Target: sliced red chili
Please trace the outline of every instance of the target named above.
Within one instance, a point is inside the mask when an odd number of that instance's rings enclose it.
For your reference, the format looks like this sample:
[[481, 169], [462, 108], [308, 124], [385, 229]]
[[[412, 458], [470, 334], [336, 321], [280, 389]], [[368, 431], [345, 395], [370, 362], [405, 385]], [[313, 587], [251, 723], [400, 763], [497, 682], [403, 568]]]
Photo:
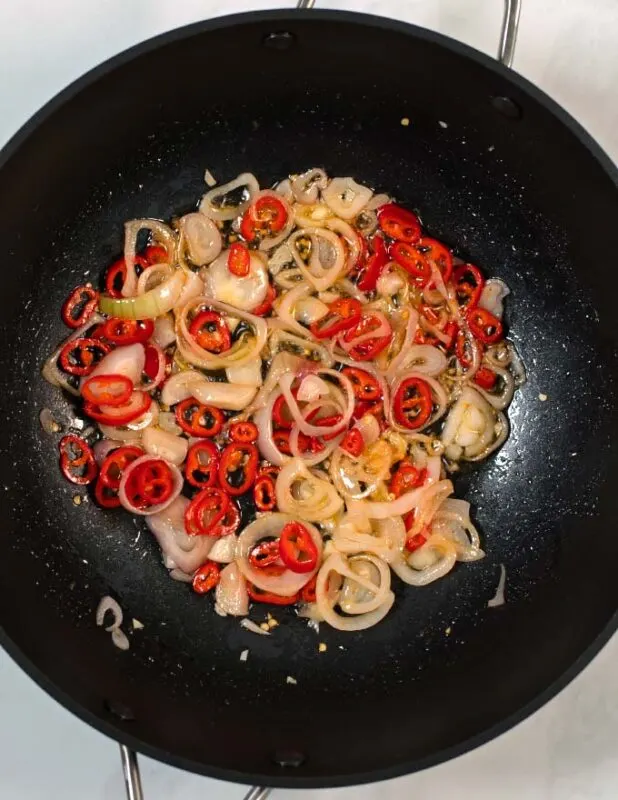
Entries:
[[289, 409], [284, 395], [280, 394], [275, 401], [273, 405], [272, 416], [273, 421], [276, 427], [288, 430], [292, 428], [294, 420]]
[[273, 480], [269, 475], [261, 474], [257, 478], [253, 488], [253, 496], [256, 509], [261, 512], [271, 511], [275, 509], [276, 505], [276, 501], [275, 484]]
[[135, 389], [131, 394], [129, 400], [124, 404], [120, 406], [115, 406], [104, 404], [99, 406], [88, 402], [84, 402], [84, 410], [87, 415], [99, 422], [113, 426], [122, 426], [136, 419], [146, 413], [150, 407], [152, 400], [149, 395], [144, 392]]
[[425, 469], [420, 470], [412, 464], [406, 461], [402, 461], [393, 475], [390, 482], [389, 491], [397, 498], [415, 488], [422, 486], [425, 480], [427, 474]]
[[255, 568], [260, 569], [277, 564], [280, 558], [279, 549], [279, 541], [275, 539], [270, 540], [264, 540], [255, 545], [250, 552], [248, 558], [250, 565]]
[[[392, 337], [392, 331], [386, 335], [369, 338], [354, 346], [348, 351], [351, 358], [357, 361], [367, 361], [372, 360], [389, 345]], [[346, 343], [352, 343], [356, 339], [382, 327], [382, 320], [370, 312], [365, 312], [361, 317], [355, 327], [351, 328], [343, 334], [343, 338]]]
[[163, 503], [169, 499], [174, 488], [174, 476], [168, 463], [162, 459], [151, 458], [136, 466], [128, 477], [126, 488], [127, 495], [131, 503], [139, 508], [154, 506]]
[[293, 605], [298, 601], [299, 595], [298, 593], [288, 597], [264, 591], [250, 582], [247, 582], [247, 593], [252, 601], [262, 603], [281, 606], [286, 606]]
[[222, 315], [214, 311], [204, 310], [197, 314], [193, 319], [189, 327], [189, 332], [193, 336], [200, 347], [214, 354], [219, 354], [228, 350], [231, 346], [231, 336], [230, 331]]
[[503, 327], [501, 321], [489, 311], [483, 308], [477, 307], [473, 307], [467, 313], [467, 319], [470, 330], [475, 337], [485, 344], [493, 344], [500, 340], [503, 336]]
[[189, 448], [185, 464], [185, 478], [192, 485], [199, 488], [205, 488], [215, 485], [218, 477], [219, 452], [215, 444], [208, 440], [204, 440], [195, 443]]
[[474, 377], [474, 382], [486, 391], [490, 391], [495, 387], [497, 379], [496, 373], [486, 367], [480, 367], [477, 371]]
[[258, 316], [264, 316], [270, 312], [272, 308], [274, 300], [276, 299], [277, 295], [276, 291], [273, 285], [269, 283], [266, 295], [263, 301], [251, 311], [252, 314]]
[[268, 475], [274, 480], [276, 480], [281, 468], [269, 463], [265, 463], [259, 467], [258, 472], [258, 476], [264, 475]]
[[187, 398], [175, 406], [175, 415], [178, 425], [189, 435], [197, 437], [214, 437], [222, 430], [225, 419], [221, 410], [213, 406], [203, 404], [192, 398]]
[[478, 304], [485, 282], [483, 275], [477, 267], [471, 264], [464, 264], [456, 267], [453, 273], [452, 278], [455, 288], [457, 299], [460, 305], [469, 308], [473, 308]]
[[441, 344], [445, 347], [447, 351], [451, 351], [456, 341], [457, 334], [459, 329], [457, 323], [453, 321], [449, 321], [444, 327], [443, 332], [449, 337], [449, 341]]
[[427, 539], [428, 538], [421, 533], [418, 533], [406, 539], [405, 547], [409, 552], [413, 552], [421, 547], [426, 543]]
[[240, 525], [241, 519], [240, 511], [235, 501], [230, 498], [228, 507], [222, 519], [210, 529], [209, 535], [218, 537], [222, 537], [236, 533]]
[[221, 569], [217, 563], [212, 561], [208, 561], [195, 572], [192, 583], [192, 587], [195, 592], [199, 594], [203, 594], [207, 593], [216, 587], [219, 582]]
[[342, 372], [350, 381], [352, 385], [355, 397], [359, 400], [364, 401], [376, 401], [382, 397], [382, 390], [379, 382], [375, 376], [364, 370], [352, 367], [345, 367]]
[[247, 210], [242, 219], [240, 229], [242, 235], [248, 242], [264, 236], [270, 236], [279, 232], [284, 228], [288, 218], [286, 207], [282, 201], [271, 195], [267, 195], [258, 198]]
[[116, 345], [122, 346], [146, 342], [152, 335], [154, 331], [154, 323], [152, 319], [137, 320], [133, 320], [117, 318], [112, 317], [104, 323], [102, 334], [104, 338]]
[[75, 434], [68, 434], [59, 441], [60, 461], [60, 468], [65, 478], [76, 485], [85, 485], [91, 482], [97, 476], [97, 468], [92, 449], [85, 440]]
[[99, 481], [105, 486], [113, 490], [118, 490], [122, 476], [127, 466], [144, 454], [143, 450], [139, 447], [130, 445], [125, 445], [117, 448], [110, 452], [101, 464], [99, 476]]
[[441, 273], [444, 282], [448, 281], [452, 275], [453, 267], [453, 260], [452, 255], [448, 248], [436, 239], [423, 236], [415, 246], [420, 253], [429, 261], [434, 263]]
[[106, 485], [99, 476], [96, 483], [94, 491], [95, 499], [98, 505], [104, 508], [110, 509], [120, 507], [121, 503], [119, 498], [117, 489], [114, 489]]
[[355, 405], [352, 416], [354, 420], [358, 420], [367, 415], [375, 416], [378, 421], [382, 430], [387, 426], [384, 417], [384, 408], [382, 400], [376, 402], [366, 401], [358, 401]]
[[378, 222], [381, 229], [386, 235], [398, 241], [414, 244], [419, 241], [421, 234], [421, 227], [418, 219], [415, 214], [393, 203], [389, 203], [382, 206], [377, 210]]
[[342, 449], [354, 457], [359, 457], [364, 448], [364, 440], [359, 428], [351, 428], [345, 435], [340, 445]]
[[88, 378], [83, 384], [81, 388], [82, 396], [86, 402], [98, 405], [102, 404], [116, 406], [126, 405], [133, 391], [133, 383], [128, 377], [118, 374], [101, 374]]
[[367, 258], [365, 266], [362, 268], [360, 277], [357, 283], [359, 289], [364, 292], [370, 292], [375, 290], [377, 285], [378, 280], [389, 260], [388, 252], [384, 240], [381, 236], [375, 236], [370, 243], [371, 252]]
[[95, 367], [102, 357], [111, 351], [111, 346], [93, 337], [85, 338], [79, 338], [67, 343], [60, 352], [59, 361], [63, 371], [71, 375], [82, 376], [88, 375]]
[[190, 535], [213, 535], [213, 530], [224, 518], [230, 504], [229, 496], [223, 490], [212, 487], [207, 487], [199, 492], [191, 501], [185, 511], [185, 530]]
[[105, 285], [106, 293], [110, 296], [117, 299], [122, 297], [122, 288], [126, 280], [127, 274], [127, 268], [124, 258], [120, 258], [111, 265], [108, 269], [105, 276]]
[[75, 288], [62, 306], [61, 315], [64, 323], [70, 328], [76, 329], [84, 325], [97, 308], [99, 300], [99, 294], [92, 286], [86, 285], [82, 285]]
[[433, 406], [431, 387], [425, 380], [417, 377], [410, 377], [404, 379], [399, 385], [393, 400], [393, 409], [395, 420], [399, 425], [412, 430], [417, 429], [425, 425], [431, 417]]
[[248, 443], [254, 443], [258, 438], [259, 433], [257, 427], [253, 422], [247, 421], [239, 421], [232, 424], [229, 431], [230, 439], [235, 442]]
[[316, 593], [317, 574], [311, 578], [311, 580], [301, 589], [300, 596], [303, 602], [308, 603], [315, 603], [317, 599]]
[[349, 329], [356, 325], [360, 319], [362, 308], [361, 304], [356, 298], [340, 298], [328, 304], [328, 314], [324, 317], [310, 324], [311, 333], [318, 339], [331, 338], [337, 334]]
[[294, 521], [286, 523], [281, 531], [279, 541], [280, 557], [284, 564], [292, 571], [296, 573], [303, 573], [310, 572], [316, 567], [319, 553], [315, 543], [309, 531], [302, 523]]
[[143, 262], [145, 266], [151, 266], [160, 263], [169, 263], [169, 258], [168, 253], [165, 247], [158, 245], [148, 245], [140, 256], [137, 257]]
[[218, 472], [220, 485], [231, 495], [235, 496], [240, 495], [249, 490], [256, 478], [259, 455], [257, 449], [254, 444], [233, 442], [226, 446], [222, 452]]
[[250, 271], [251, 256], [249, 250], [245, 244], [240, 242], [235, 242], [230, 246], [227, 263], [228, 269], [232, 274], [238, 277], [246, 277]]
[[398, 241], [393, 243], [389, 249], [389, 253], [392, 259], [400, 266], [421, 286], [425, 286], [431, 278], [431, 267], [426, 257], [415, 247], [405, 242]]
[[[278, 451], [285, 455], [291, 455], [290, 436], [290, 430], [284, 429], [278, 429], [273, 432], [273, 441]], [[299, 436], [299, 450], [300, 448], [300, 434]]]

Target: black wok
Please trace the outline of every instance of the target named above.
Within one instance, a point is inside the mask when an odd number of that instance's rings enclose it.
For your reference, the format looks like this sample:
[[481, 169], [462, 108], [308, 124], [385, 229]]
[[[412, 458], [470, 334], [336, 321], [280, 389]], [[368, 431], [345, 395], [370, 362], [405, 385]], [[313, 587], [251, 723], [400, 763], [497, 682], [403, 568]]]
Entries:
[[[565, 686], [615, 630], [618, 602], [618, 492], [617, 362], [612, 231], [618, 217], [617, 171], [586, 133], [544, 94], [491, 59], [439, 35], [396, 22], [348, 13], [281, 11], [234, 16], [188, 27], [140, 45], [95, 70], [55, 99], [18, 134], [3, 152], [0, 168], [2, 374], [0, 619], [2, 645], [45, 690], [83, 719], [124, 744], [174, 765], [223, 779], [298, 787], [342, 785], [391, 777], [448, 759], [509, 728]], [[154, 541], [123, 512], [102, 512], [91, 501], [78, 506], [56, 467], [57, 442], [38, 425], [42, 406], [69, 416], [70, 404], [40, 379], [40, 365], [64, 334], [57, 310], [70, 289], [86, 276], [93, 279], [122, 249], [122, 223], [131, 217], [166, 217], [192, 208], [202, 190], [205, 166], [222, 182], [249, 168], [265, 186], [286, 173], [315, 165], [360, 179], [418, 209], [427, 230], [510, 285], [507, 323], [528, 368], [529, 379], [509, 410], [513, 434], [498, 454], [458, 478], [456, 492], [473, 502], [488, 556], [421, 590], [398, 586], [396, 608], [382, 624], [361, 634], [342, 634], [324, 627], [318, 636], [286, 612], [275, 637], [261, 638], [214, 614], [211, 604], [168, 578]], [[117, 597], [126, 613], [146, 625], [123, 654], [94, 623], [94, 610], [105, 593]], [[507, 604], [488, 610], [502, 563], [507, 567]]]

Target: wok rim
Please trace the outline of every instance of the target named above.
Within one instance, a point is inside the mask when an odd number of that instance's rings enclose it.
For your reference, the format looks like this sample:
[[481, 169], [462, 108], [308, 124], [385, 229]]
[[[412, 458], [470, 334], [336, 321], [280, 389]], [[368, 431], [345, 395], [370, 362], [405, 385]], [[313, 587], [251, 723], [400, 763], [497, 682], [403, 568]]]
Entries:
[[[578, 658], [549, 685], [518, 710], [487, 729], [454, 745], [427, 756], [368, 771], [322, 776], [295, 775], [293, 771], [275, 772], [275, 765], [271, 774], [252, 773], [206, 765], [161, 749], [131, 735], [129, 721], [112, 722], [103, 716], [103, 704], [99, 715], [88, 709], [58, 686], [21, 650], [0, 625], [0, 645], [35, 683], [62, 706], [99, 732], [147, 757], [171, 766], [208, 777], [236, 783], [295, 789], [311, 789], [352, 786], [400, 777], [452, 760], [503, 734], [527, 718], [562, 691], [596, 656], [618, 628], [618, 608], [605, 626]], [[294, 24], [303, 19], [353, 24], [403, 34], [442, 47], [491, 71], [540, 104], [574, 135], [618, 189], [618, 168], [603, 149], [578, 121], [546, 93], [522, 76], [491, 57], [455, 39], [410, 23], [379, 16], [348, 11], [279, 9], [266, 11], [254, 11], [223, 16], [183, 26], [145, 40], [115, 55], [86, 72], [59, 92], [28, 119], [0, 150], [0, 172], [39, 126], [71, 100], [110, 72], [162, 46], [200, 34], [250, 23]]]

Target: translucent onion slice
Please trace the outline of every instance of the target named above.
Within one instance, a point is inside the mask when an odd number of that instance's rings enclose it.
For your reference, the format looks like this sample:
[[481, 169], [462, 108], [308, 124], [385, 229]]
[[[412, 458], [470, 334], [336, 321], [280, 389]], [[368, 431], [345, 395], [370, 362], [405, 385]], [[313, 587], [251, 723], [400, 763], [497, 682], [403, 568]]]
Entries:
[[157, 427], [151, 426], [143, 431], [141, 443], [146, 453], [155, 456], [160, 457], [169, 462], [178, 466], [183, 463], [186, 457], [188, 449], [188, 443], [186, 439], [163, 430]]
[[178, 262], [183, 264], [185, 252], [189, 257], [190, 261], [197, 266], [202, 266], [211, 262], [220, 254], [222, 247], [222, 240], [220, 232], [214, 222], [202, 213], [194, 212], [180, 217], [179, 224], [180, 235], [178, 245]]
[[[149, 230], [153, 236], [156, 243], [164, 246], [167, 252], [167, 262], [173, 265], [176, 248], [176, 236], [171, 228], [158, 220], [152, 219], [137, 219], [125, 223], [124, 259], [127, 272], [122, 289], [123, 298], [132, 298], [137, 292], [137, 277], [135, 269], [136, 245], [139, 233], [143, 230]], [[157, 314], [151, 314], [144, 317], [130, 317], [133, 318], [144, 318], [157, 316]], [[103, 310], [103, 313], [113, 313]], [[116, 317], [122, 315], [114, 313]]]
[[[210, 297], [202, 296], [192, 300], [177, 314], [176, 323], [176, 332], [178, 348], [185, 360], [194, 365], [207, 370], [217, 370], [235, 366], [241, 366], [255, 359], [260, 353], [266, 342], [268, 329], [265, 320], [234, 307], [218, 301]], [[214, 309], [232, 318], [238, 318], [246, 322], [252, 330], [251, 334], [242, 337], [232, 345], [230, 349], [219, 355], [214, 354], [200, 347], [189, 332], [190, 318], [197, 312], [210, 308]]]
[[185, 284], [186, 278], [184, 271], [179, 269], [174, 272], [169, 278], [154, 288], [137, 297], [131, 296], [119, 299], [106, 296], [100, 296], [99, 307], [102, 313], [125, 319], [154, 319], [172, 310], [177, 303]]
[[207, 294], [217, 300], [231, 305], [238, 309], [248, 311], [260, 305], [265, 299], [269, 284], [268, 271], [262, 259], [252, 251], [250, 255], [250, 266], [249, 273], [244, 277], [240, 277], [232, 273], [228, 267], [229, 250], [224, 250], [218, 258], [200, 271], [200, 276], [203, 282]]
[[447, 369], [448, 361], [444, 353], [435, 346], [424, 344], [414, 344], [410, 345], [405, 343], [397, 357], [391, 363], [386, 373], [388, 379], [393, 380], [398, 373], [411, 369], [420, 374], [435, 377], [439, 375]]
[[[430, 537], [422, 547], [406, 559], [403, 554], [392, 562], [390, 566], [400, 579], [409, 585], [418, 586], [425, 586], [442, 577], [452, 569], [456, 562], [456, 550], [454, 544], [441, 537], [435, 535]], [[434, 551], [438, 557], [429, 559], [426, 566], [421, 566], [424, 553]], [[419, 568], [411, 567], [409, 561], [414, 556]]]
[[330, 518], [343, 508], [343, 501], [332, 484], [328, 481], [318, 477], [309, 471], [304, 462], [297, 457], [288, 461], [281, 469], [277, 477], [275, 485], [277, 507], [283, 512], [298, 516], [301, 519], [316, 522]]
[[247, 591], [245, 578], [235, 562], [227, 565], [220, 573], [220, 578], [215, 591], [215, 609], [218, 614], [223, 615], [244, 616], [248, 614], [249, 608], [249, 600]]
[[170, 345], [175, 342], [176, 338], [174, 328], [174, 323], [172, 315], [168, 313], [155, 319], [154, 324], [154, 332], [150, 340], [162, 349], [166, 349]]
[[135, 344], [118, 347], [105, 355], [86, 379], [99, 375], [121, 375], [128, 378], [136, 386], [140, 383], [145, 364], [145, 352], [144, 347], [140, 342]]
[[193, 370], [184, 370], [170, 376], [165, 382], [161, 391], [161, 402], [168, 406], [172, 406], [192, 396], [192, 387], [196, 384], [204, 380], [204, 376]]
[[361, 246], [359, 236], [349, 224], [341, 219], [336, 217], [326, 221], [325, 227], [343, 237], [347, 248], [346, 271], [348, 273], [357, 265], [361, 252]]
[[501, 410], [505, 408], [509, 405], [513, 398], [515, 390], [515, 380], [511, 372], [503, 367], [499, 366], [492, 366], [491, 368], [502, 381], [500, 391], [496, 393], [487, 391], [476, 384], [474, 389], [479, 392], [495, 409]]
[[305, 205], [310, 205], [314, 204], [318, 201], [320, 190], [325, 189], [328, 184], [328, 178], [324, 170], [318, 168], [314, 168], [294, 177], [290, 181], [290, 187], [295, 200], [299, 203]]
[[166, 280], [170, 278], [174, 271], [171, 265], [164, 263], [159, 263], [151, 266], [144, 270], [139, 277], [137, 283], [137, 296], [142, 295], [158, 286]]
[[318, 610], [326, 622], [337, 630], [348, 631], [355, 631], [364, 630], [380, 622], [392, 608], [395, 597], [391, 590], [386, 591], [383, 603], [377, 608], [369, 613], [345, 617], [335, 612], [334, 607], [338, 602], [339, 592], [333, 593], [329, 591], [331, 573], [344, 577], [349, 577], [362, 585], [363, 579], [351, 570], [342, 555], [338, 553], [332, 553], [326, 560], [320, 569], [316, 583], [316, 595]]
[[321, 426], [306, 421], [292, 392], [291, 386], [294, 380], [294, 375], [286, 374], [281, 377], [280, 384], [290, 412], [300, 431], [309, 436], [320, 436], [338, 433], [348, 427], [354, 408], [355, 399], [352, 385], [348, 378], [341, 373], [331, 369], [317, 369], [316, 375], [334, 377], [340, 384], [345, 396], [345, 405], [340, 411], [342, 419], [333, 425]]
[[191, 575], [206, 561], [215, 542], [214, 537], [202, 536], [190, 536], [185, 532], [184, 523], [184, 513], [190, 501], [182, 495], [175, 499], [167, 508], [155, 514], [146, 517], [146, 524], [157, 540], [162, 551], [165, 565], [170, 570], [176, 570], [185, 575]]
[[91, 328], [105, 321], [99, 313], [94, 313], [86, 323], [71, 333], [55, 350], [45, 363], [41, 371], [43, 378], [52, 385], [57, 386], [77, 397], [80, 393], [79, 389], [74, 386], [69, 382], [68, 377], [59, 367], [57, 363], [62, 350], [68, 343], [84, 336]]
[[381, 502], [373, 501], [351, 501], [347, 505], [350, 514], [364, 516], [370, 519], [385, 519], [395, 516], [402, 516], [415, 509], [422, 509], [436, 494], [447, 495], [453, 493], [453, 486], [450, 480], [443, 480], [433, 484], [417, 488], [403, 494], [394, 500]]
[[[384, 603], [391, 584], [389, 566], [381, 559], [371, 554], [361, 554], [353, 556], [348, 559], [348, 565], [353, 573], [359, 577], [352, 578], [348, 576], [344, 579], [339, 598], [339, 606], [344, 613], [351, 615], [366, 614], [376, 610]], [[372, 588], [362, 584], [361, 580], [369, 582]]]
[[373, 195], [372, 190], [355, 182], [352, 177], [338, 177], [332, 179], [322, 194], [323, 199], [336, 215], [346, 220], [353, 219], [366, 207]]
[[257, 387], [208, 380], [204, 378], [200, 382], [196, 382], [191, 385], [192, 396], [201, 403], [225, 410], [241, 411], [249, 405], [256, 395]]
[[262, 376], [262, 363], [261, 358], [257, 357], [252, 361], [237, 367], [230, 367], [226, 369], [226, 376], [229, 382], [233, 384], [241, 384], [247, 386], [253, 386], [257, 387], [261, 386], [263, 381]]
[[281, 350], [287, 350], [297, 355], [299, 352], [303, 354], [303, 358], [312, 362], [319, 362], [325, 366], [330, 366], [334, 360], [332, 353], [326, 346], [307, 338], [303, 338], [284, 330], [274, 330], [270, 338], [270, 346], [271, 352], [276, 353]]
[[279, 301], [275, 303], [274, 308], [278, 318], [285, 327], [285, 328], [302, 337], [312, 339], [314, 338], [309, 329], [300, 324], [295, 317], [295, 313], [301, 301], [309, 295], [313, 288], [303, 281], [303, 282], [284, 293]]
[[375, 521], [370, 533], [360, 531], [355, 524], [354, 518], [345, 517], [340, 524], [336, 527], [331, 541], [336, 550], [345, 555], [352, 555], [360, 553], [371, 553], [388, 563], [398, 558], [402, 551], [406, 538], [405, 526], [400, 515], [382, 520]]
[[269, 190], [262, 190], [253, 198], [252, 203], [256, 202], [261, 198], [273, 197], [284, 206], [287, 215], [286, 222], [282, 230], [274, 236], [265, 237], [260, 240], [259, 247], [259, 251], [266, 251], [275, 248], [287, 239], [295, 224], [293, 212], [291, 207], [285, 198], [275, 191]]
[[227, 535], [216, 539], [216, 540], [209, 554], [209, 559], [221, 563], [230, 563], [235, 560], [236, 557], [237, 537], [233, 535]]
[[246, 579], [265, 592], [271, 592], [288, 597], [296, 594], [313, 576], [317, 572], [318, 566], [314, 571], [307, 573], [295, 573], [289, 570], [280, 575], [266, 575], [263, 570], [252, 567], [248, 559], [250, 553], [256, 544], [263, 539], [272, 537], [278, 539], [283, 528], [288, 522], [300, 522], [307, 528], [318, 551], [318, 564], [320, 563], [322, 550], [322, 539], [317, 529], [311, 524], [302, 519], [283, 513], [273, 513], [258, 518], [247, 526], [238, 538], [236, 564]]
[[[339, 236], [332, 231], [314, 227], [297, 230], [288, 238], [288, 244], [292, 252], [296, 264], [307, 281], [318, 291], [324, 291], [333, 285], [343, 272], [345, 267], [346, 254]], [[303, 259], [298, 249], [297, 242], [302, 239], [309, 239], [311, 244], [308, 265]]]
[[509, 287], [501, 280], [496, 278], [492, 278], [487, 280], [483, 288], [478, 304], [478, 306], [488, 311], [500, 320], [504, 312], [504, 300], [510, 292]]
[[150, 516], [165, 510], [169, 506], [178, 498], [183, 487], [184, 479], [177, 466], [167, 461], [166, 462], [172, 474], [174, 485], [172, 492], [169, 498], [163, 502], [145, 509], [137, 509], [129, 500], [126, 491], [127, 481], [136, 468], [156, 458], [161, 458], [150, 455], [144, 455], [132, 462], [124, 471], [120, 483], [118, 493], [120, 501], [124, 508], [132, 513], [142, 516]]
[[323, 227], [328, 220], [334, 218], [333, 211], [324, 203], [320, 202], [312, 205], [294, 204], [293, 209], [295, 222], [298, 227], [318, 228]]
[[[199, 211], [207, 217], [211, 219], [222, 221], [233, 219], [246, 210], [259, 190], [259, 184], [254, 175], [249, 173], [242, 173], [232, 181], [214, 188], [205, 194], [200, 202]], [[226, 196], [232, 192], [243, 187], [245, 196], [239, 204], [225, 203]]]

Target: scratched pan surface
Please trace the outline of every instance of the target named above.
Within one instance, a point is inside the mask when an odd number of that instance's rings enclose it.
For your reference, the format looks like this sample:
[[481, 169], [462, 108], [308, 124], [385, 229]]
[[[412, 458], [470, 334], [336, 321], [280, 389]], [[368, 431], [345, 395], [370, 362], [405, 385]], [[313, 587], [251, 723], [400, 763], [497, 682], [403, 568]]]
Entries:
[[[345, 14], [280, 12], [216, 21], [162, 37], [105, 66], [44, 111], [7, 149], [0, 172], [2, 373], [0, 618], [5, 648], [56, 698], [99, 729], [160, 759], [220, 778], [298, 787], [355, 783], [400, 774], [449, 758], [507, 728], [548, 698], [579, 670], [614, 630], [618, 598], [616, 352], [612, 227], [618, 218], [616, 172], [585, 134], [547, 98], [482, 55], [421, 30], [383, 20]], [[396, 585], [396, 607], [382, 624], [362, 634], [341, 634], [323, 625], [318, 636], [288, 610], [275, 612], [281, 624], [271, 638], [257, 636], [214, 614], [211, 601], [168, 579], [156, 547], [142, 524], [122, 512], [104, 512], [62, 480], [57, 467], [57, 437], [42, 434], [37, 417], [42, 406], [69, 420], [72, 406], [39, 378], [40, 365], [64, 334], [57, 309], [72, 286], [97, 276], [121, 250], [123, 221], [135, 217], [164, 217], [194, 208], [207, 166], [221, 182], [250, 169], [265, 187], [287, 173], [322, 164], [330, 174], [350, 174], [418, 210], [428, 231], [511, 286], [507, 321], [530, 375], [510, 408], [512, 435], [499, 453], [456, 479], [456, 494], [472, 501], [488, 557], [422, 590]], [[145, 628], [130, 634], [131, 650], [121, 654], [94, 624], [94, 608], [108, 592]], [[502, 609], [486, 608], [505, 564], [508, 602]]]

